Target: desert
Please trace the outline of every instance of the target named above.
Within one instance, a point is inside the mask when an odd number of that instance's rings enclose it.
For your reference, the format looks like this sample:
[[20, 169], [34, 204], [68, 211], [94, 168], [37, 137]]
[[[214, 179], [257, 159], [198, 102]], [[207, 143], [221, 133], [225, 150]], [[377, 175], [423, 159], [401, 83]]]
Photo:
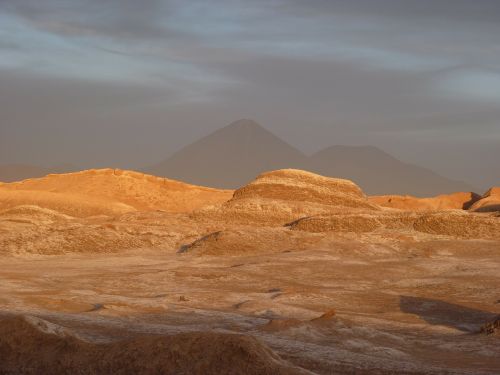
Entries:
[[0, 0], [0, 375], [500, 375], [500, 0], [188, 0]]
[[39, 374], [163, 373], [168, 374], [497, 374], [500, 367], [498, 352], [498, 331], [500, 272], [500, 217], [498, 211], [477, 209], [479, 201], [491, 202], [495, 187], [482, 196], [469, 193], [454, 194], [449, 198], [368, 197], [353, 181], [323, 176], [302, 170], [286, 169], [265, 172], [235, 191], [201, 187], [130, 171], [106, 169], [59, 174], [0, 185], [1, 312], [0, 327], [0, 373]]

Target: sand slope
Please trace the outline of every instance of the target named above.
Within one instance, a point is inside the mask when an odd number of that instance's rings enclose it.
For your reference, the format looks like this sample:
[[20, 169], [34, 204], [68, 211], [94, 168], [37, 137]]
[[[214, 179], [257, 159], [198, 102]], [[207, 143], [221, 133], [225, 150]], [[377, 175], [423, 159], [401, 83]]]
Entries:
[[105, 214], [114, 215], [132, 211], [164, 210], [171, 212], [188, 212], [207, 205], [223, 202], [231, 197], [232, 191], [221, 190], [191, 185], [181, 182], [157, 177], [136, 172], [112, 169], [100, 169], [98, 170], [87, 170], [73, 173], [49, 175], [45, 177], [0, 185], [0, 209], [5, 209], [21, 205], [29, 204], [51, 209], [74, 216], [82, 217]]
[[384, 207], [396, 208], [399, 209], [417, 211], [429, 211], [455, 209], [467, 209], [475, 203], [481, 197], [477, 194], [472, 192], [459, 192], [455, 193], [439, 195], [434, 197], [422, 198], [411, 196], [388, 195], [372, 196], [368, 197], [369, 201]]

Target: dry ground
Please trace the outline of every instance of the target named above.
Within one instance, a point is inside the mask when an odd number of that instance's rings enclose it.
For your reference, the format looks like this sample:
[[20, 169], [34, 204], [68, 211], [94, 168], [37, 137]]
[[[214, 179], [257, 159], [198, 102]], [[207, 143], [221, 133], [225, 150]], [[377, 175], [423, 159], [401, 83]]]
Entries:
[[[53, 374], [80, 374], [126, 373], [267, 374], [500, 374], [500, 335], [479, 333], [482, 325], [496, 320], [500, 313], [500, 217], [498, 213], [478, 213], [461, 210], [436, 211], [398, 210], [371, 203], [354, 183], [294, 170], [269, 171], [235, 193], [198, 187], [126, 171], [102, 170], [55, 176], [0, 186], [0, 302], [0, 374], [41, 374], [54, 363]], [[63, 337], [44, 334], [19, 315], [38, 317], [53, 332], [63, 332]], [[471, 198], [466, 194], [458, 194], [460, 200]], [[18, 367], [30, 361], [22, 372]]]
[[[88, 340], [107, 341], [144, 333], [160, 334], [210, 330], [242, 333], [255, 336], [284, 358], [299, 366], [321, 374], [340, 373], [496, 374], [500, 372], [499, 337], [477, 334], [481, 324], [492, 320], [500, 311], [500, 256], [498, 243], [479, 240], [440, 240], [402, 244], [396, 247], [376, 242], [368, 243], [344, 234], [331, 242], [327, 248], [249, 256], [201, 256], [194, 254], [142, 249], [118, 254], [71, 255], [56, 256], [4, 257], [0, 262], [0, 303], [4, 314], [18, 313], [35, 315], [70, 328]], [[337, 313], [333, 319], [311, 320], [334, 308]]]

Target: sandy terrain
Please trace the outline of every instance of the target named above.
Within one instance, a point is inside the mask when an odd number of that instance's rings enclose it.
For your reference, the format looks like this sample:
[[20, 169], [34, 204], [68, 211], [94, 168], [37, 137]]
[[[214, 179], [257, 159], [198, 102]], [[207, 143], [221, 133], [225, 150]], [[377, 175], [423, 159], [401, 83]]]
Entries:
[[487, 191], [479, 200], [472, 205], [470, 209], [477, 212], [489, 212], [500, 211], [500, 187], [493, 187]]
[[421, 211], [446, 210], [453, 209], [468, 209], [482, 197], [477, 194], [472, 192], [459, 192], [451, 194], [445, 194], [433, 197], [425, 198], [421, 198], [410, 196], [387, 195], [379, 196], [374, 196], [368, 197], [370, 201], [381, 206], [406, 210]]
[[[0, 374], [75, 373], [76, 369], [89, 374], [107, 373], [288, 374], [498, 374], [500, 370], [500, 336], [495, 323], [481, 333], [481, 326], [496, 320], [500, 313], [500, 217], [497, 212], [475, 212], [459, 209], [419, 211], [382, 207], [367, 198], [351, 181], [326, 178], [301, 171], [288, 170], [266, 173], [234, 193], [210, 190], [191, 206], [166, 206], [156, 209], [152, 198], [136, 207], [128, 194], [123, 197], [112, 174], [98, 180], [108, 195], [94, 194], [95, 199], [108, 199], [130, 205], [134, 210], [82, 215], [53, 206], [44, 206], [32, 200], [19, 205], [5, 207], [0, 216]], [[67, 184], [63, 191], [41, 179], [35, 186], [43, 193], [91, 195], [91, 183], [75, 192]], [[30, 184], [28, 197], [36, 197]], [[146, 187], [156, 197], [162, 194]]]
[[138, 172], [115, 169], [100, 169], [62, 174], [52, 174], [42, 178], [37, 178], [11, 183], [0, 183], [0, 209], [5, 209], [21, 205], [34, 205], [55, 210], [59, 212], [78, 217], [83, 217], [99, 215], [113, 215], [136, 211], [164, 210], [170, 212], [188, 212], [208, 205], [225, 202], [231, 197], [232, 191], [215, 189], [192, 185], [177, 181], [144, 174]]

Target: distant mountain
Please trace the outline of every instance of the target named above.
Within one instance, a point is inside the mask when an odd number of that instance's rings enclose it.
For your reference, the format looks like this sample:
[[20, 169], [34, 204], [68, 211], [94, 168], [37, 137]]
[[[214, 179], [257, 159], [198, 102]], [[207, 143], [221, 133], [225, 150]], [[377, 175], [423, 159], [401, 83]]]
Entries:
[[325, 175], [346, 178], [352, 180], [363, 188], [366, 193], [371, 195], [390, 194], [403, 194], [419, 196], [429, 196], [460, 191], [474, 191], [473, 187], [463, 182], [451, 180], [425, 168], [402, 162], [389, 154], [373, 146], [331, 146], [315, 154], [310, 157], [310, 170]]
[[235, 122], [185, 147], [164, 161], [145, 170], [149, 173], [200, 185], [223, 188], [236, 188], [245, 184], [262, 172], [272, 170], [291, 167], [304, 167], [308, 157], [252, 120], [243, 119]]
[[65, 173], [77, 170], [77, 168], [73, 166], [69, 165], [62, 165], [49, 168], [25, 164], [0, 164], [0, 182], [9, 182], [20, 181], [25, 179], [32, 178], [42, 177], [52, 173]]
[[237, 188], [246, 184], [262, 172], [284, 168], [304, 169], [327, 176], [351, 179], [359, 185], [369, 195], [390, 194], [409, 194], [419, 196], [428, 196], [459, 191], [470, 191], [474, 188], [462, 182], [448, 179], [430, 170], [410, 164], [404, 163], [375, 147], [369, 146], [332, 146], [308, 157], [252, 120], [239, 120], [185, 147], [164, 161], [145, 170], [146, 172], [195, 184], [223, 188]]

